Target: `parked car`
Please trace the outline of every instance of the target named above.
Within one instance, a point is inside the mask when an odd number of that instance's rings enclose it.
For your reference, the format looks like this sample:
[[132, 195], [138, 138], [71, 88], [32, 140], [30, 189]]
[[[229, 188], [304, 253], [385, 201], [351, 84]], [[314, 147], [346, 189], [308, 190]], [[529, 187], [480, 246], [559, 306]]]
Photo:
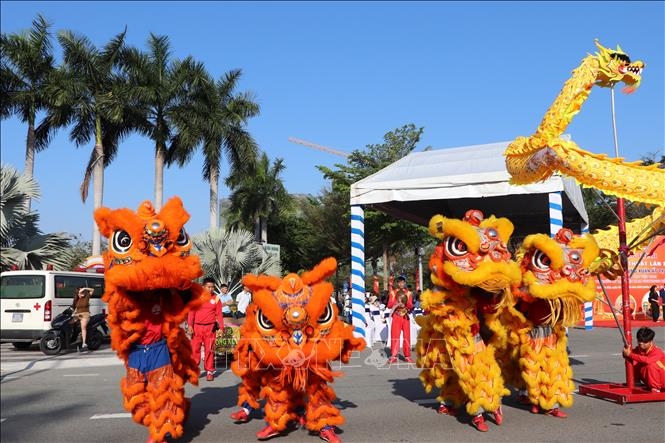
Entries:
[[0, 342], [10, 342], [18, 349], [28, 349], [34, 341], [38, 341], [52, 327], [51, 323], [53, 319], [71, 305], [78, 287], [88, 287], [93, 289], [93, 293], [90, 303], [90, 314], [107, 313], [107, 305], [101, 299], [104, 292], [104, 275], [90, 272], [76, 272], [56, 271], [24, 270], [22, 271], [8, 271], [0, 274]]

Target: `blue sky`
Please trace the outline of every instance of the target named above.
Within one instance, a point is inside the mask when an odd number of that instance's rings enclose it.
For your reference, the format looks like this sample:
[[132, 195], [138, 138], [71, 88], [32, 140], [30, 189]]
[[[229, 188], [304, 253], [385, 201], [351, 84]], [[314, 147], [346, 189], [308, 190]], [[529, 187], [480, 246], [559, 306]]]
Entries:
[[[127, 26], [127, 43], [143, 49], [150, 32], [169, 36], [175, 58], [195, 57], [216, 77], [238, 67], [244, 72], [239, 90], [252, 91], [261, 106], [261, 114], [250, 122], [249, 129], [269, 158], [283, 157], [287, 169], [282, 174], [288, 192], [317, 194], [328, 185], [315, 165], [333, 166], [344, 159], [287, 141], [291, 136], [347, 152], [383, 142], [383, 134], [409, 123], [425, 127], [419, 151], [428, 146], [444, 148], [511, 140], [533, 132], [572, 71], [588, 53], [595, 52], [594, 37], [607, 47], [621, 46], [632, 59], [646, 62], [641, 87], [633, 95], [616, 94], [617, 125], [620, 155], [633, 162], [648, 154], [664, 154], [664, 2], [178, 2], [30, 2], [1, 1], [1, 32], [12, 33], [27, 29], [39, 12], [53, 24], [53, 31], [68, 29], [84, 34], [100, 47]], [[36, 155], [35, 176], [41, 185], [42, 197], [33, 207], [41, 213], [40, 227], [46, 232], [63, 231], [92, 238], [92, 197], [82, 204], [78, 190], [92, 145], [77, 148], [68, 139], [68, 131], [61, 131], [48, 149]], [[134, 135], [121, 144], [118, 156], [106, 170], [104, 206], [136, 208], [143, 199], [153, 200], [154, 146], [150, 140]], [[609, 90], [596, 88], [567, 131], [583, 149], [614, 156]], [[208, 227], [208, 184], [201, 179], [202, 159], [199, 154], [186, 167], [166, 169], [164, 197], [180, 196], [192, 217], [187, 227], [191, 233], [201, 232]], [[26, 127], [14, 118], [1, 121], [1, 161], [23, 171]], [[221, 187], [220, 197], [228, 197], [228, 189]], [[221, 174], [229, 172], [226, 163]]]

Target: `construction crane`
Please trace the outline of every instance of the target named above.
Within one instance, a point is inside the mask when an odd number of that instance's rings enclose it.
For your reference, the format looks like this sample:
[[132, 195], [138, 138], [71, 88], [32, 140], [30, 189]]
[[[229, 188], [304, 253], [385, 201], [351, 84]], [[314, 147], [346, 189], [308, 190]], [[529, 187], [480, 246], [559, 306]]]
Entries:
[[312, 143], [307, 141], [292, 137], [288, 137], [288, 141], [294, 143], [299, 144], [315, 149], [335, 155], [347, 158], [350, 154], [342, 151], [337, 150], [320, 145]]

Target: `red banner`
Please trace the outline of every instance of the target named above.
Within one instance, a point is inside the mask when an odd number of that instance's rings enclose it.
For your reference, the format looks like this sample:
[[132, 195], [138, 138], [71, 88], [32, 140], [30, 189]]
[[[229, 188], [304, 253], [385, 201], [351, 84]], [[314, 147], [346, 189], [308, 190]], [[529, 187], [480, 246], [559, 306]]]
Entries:
[[[655, 284], [659, 290], [665, 283], [665, 236], [657, 236], [652, 242], [648, 243], [641, 249], [634, 250], [632, 255], [628, 258], [629, 271], [632, 275], [629, 280], [630, 296], [630, 304], [635, 319], [650, 319], [648, 297], [649, 288]], [[622, 309], [622, 294], [620, 277], [613, 281], [602, 277], [603, 284], [613, 305], [619, 317]], [[606, 302], [594, 301], [594, 319], [603, 320], [611, 317], [611, 311], [607, 305], [605, 297], [602, 292], [602, 288], [598, 284], [597, 291], [597, 296]]]

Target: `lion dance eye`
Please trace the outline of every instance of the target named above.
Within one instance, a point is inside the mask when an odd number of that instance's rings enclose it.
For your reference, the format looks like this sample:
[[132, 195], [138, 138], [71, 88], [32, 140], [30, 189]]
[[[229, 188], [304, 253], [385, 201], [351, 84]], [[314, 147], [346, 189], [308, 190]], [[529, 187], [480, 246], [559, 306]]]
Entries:
[[131, 237], [125, 230], [114, 231], [110, 244], [113, 251], [121, 254], [126, 253], [130, 249], [132, 245], [132, 241]]
[[261, 309], [258, 309], [256, 313], [257, 323], [260, 328], [265, 332], [269, 332], [275, 329], [275, 327], [273, 323], [264, 315]]
[[333, 310], [332, 303], [329, 303], [326, 307], [324, 311], [317, 320], [319, 324], [326, 324], [330, 322], [333, 318]]
[[190, 239], [189, 236], [183, 227], [180, 231], [176, 243], [179, 246], [185, 246], [189, 243]]
[[455, 237], [448, 237], [445, 241], [445, 248], [447, 255], [454, 258], [457, 257], [461, 257], [467, 254], [468, 248], [466, 244], [461, 240]]
[[551, 261], [549, 257], [543, 252], [538, 250], [534, 254], [531, 260], [532, 265], [535, 269], [542, 270], [546, 270], [550, 269]]

